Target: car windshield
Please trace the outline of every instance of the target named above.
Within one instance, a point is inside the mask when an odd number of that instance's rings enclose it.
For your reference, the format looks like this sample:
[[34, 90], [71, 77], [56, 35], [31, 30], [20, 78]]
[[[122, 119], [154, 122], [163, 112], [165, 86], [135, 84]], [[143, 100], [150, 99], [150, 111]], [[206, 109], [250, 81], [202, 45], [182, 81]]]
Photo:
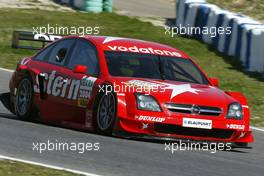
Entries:
[[209, 84], [205, 77], [197, 67], [191, 60], [177, 57], [172, 57], [162, 56], [147, 54], [131, 53], [125, 52], [118, 52], [106, 51], [105, 54], [106, 60], [108, 67], [109, 72], [112, 76], [127, 77], [146, 78], [167, 80], [185, 82], [201, 84]]

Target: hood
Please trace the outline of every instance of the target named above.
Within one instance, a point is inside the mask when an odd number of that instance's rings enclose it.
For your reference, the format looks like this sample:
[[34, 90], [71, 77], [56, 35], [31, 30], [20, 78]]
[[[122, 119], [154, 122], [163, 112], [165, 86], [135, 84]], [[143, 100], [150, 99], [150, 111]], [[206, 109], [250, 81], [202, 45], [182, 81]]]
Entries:
[[204, 106], [209, 106], [225, 108], [231, 103], [236, 101], [235, 99], [228, 95], [223, 91], [216, 87], [209, 85], [205, 85], [183, 82], [163, 80], [142, 79], [138, 78], [117, 77], [113, 78], [113, 85], [123, 86], [123, 93], [134, 93], [136, 92], [141, 93], [146, 93], [151, 95], [157, 99], [161, 103], [169, 103], [188, 104], [192, 104]]

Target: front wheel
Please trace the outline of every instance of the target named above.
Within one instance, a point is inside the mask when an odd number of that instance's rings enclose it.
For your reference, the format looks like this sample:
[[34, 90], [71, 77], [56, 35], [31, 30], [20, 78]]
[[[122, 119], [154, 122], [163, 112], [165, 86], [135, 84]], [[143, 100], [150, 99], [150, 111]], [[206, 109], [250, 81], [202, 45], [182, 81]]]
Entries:
[[107, 135], [111, 135], [114, 127], [116, 116], [116, 101], [115, 97], [113, 93], [109, 93], [107, 94], [103, 94], [100, 98], [97, 108], [96, 118], [96, 122], [97, 132], [101, 134]]
[[15, 109], [15, 113], [20, 119], [25, 120], [30, 120], [32, 115], [33, 105], [33, 87], [32, 80], [29, 76], [25, 76], [20, 82], [18, 86], [15, 98], [15, 102], [14, 105]]

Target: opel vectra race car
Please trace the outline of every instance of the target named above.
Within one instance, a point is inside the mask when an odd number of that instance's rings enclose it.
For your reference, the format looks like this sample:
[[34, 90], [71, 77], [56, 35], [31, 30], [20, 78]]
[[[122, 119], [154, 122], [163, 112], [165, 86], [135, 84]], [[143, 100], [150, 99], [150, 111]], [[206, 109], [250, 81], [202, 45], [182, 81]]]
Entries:
[[4, 104], [21, 119], [27, 120], [37, 117], [49, 122], [62, 124], [76, 128], [91, 130], [106, 135], [114, 135], [124, 137], [130, 137], [170, 139], [185, 139], [201, 141], [212, 141], [231, 142], [241, 144], [253, 143], [253, 136], [249, 126], [250, 120], [250, 113], [246, 98], [239, 92], [224, 92], [218, 88], [218, 80], [214, 78], [208, 78], [198, 65], [184, 53], [172, 47], [157, 43], [125, 38], [98, 36], [66, 36], [50, 44], [32, 57], [25, 58], [20, 61], [10, 81], [10, 93], [3, 94]]

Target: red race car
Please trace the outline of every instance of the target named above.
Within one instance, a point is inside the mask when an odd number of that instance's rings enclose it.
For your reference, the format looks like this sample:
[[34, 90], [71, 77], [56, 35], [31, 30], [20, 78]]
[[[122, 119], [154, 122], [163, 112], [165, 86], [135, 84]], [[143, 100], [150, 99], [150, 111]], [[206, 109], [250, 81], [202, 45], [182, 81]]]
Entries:
[[2, 99], [7, 107], [20, 118], [26, 120], [37, 117], [49, 122], [62, 124], [76, 128], [91, 130], [106, 135], [114, 135], [124, 137], [135, 137], [156, 139], [184, 139], [202, 141], [211, 141], [230, 142], [244, 145], [253, 141], [253, 136], [249, 126], [250, 120], [250, 113], [246, 98], [239, 92], [225, 92], [219, 89], [217, 78], [208, 78], [198, 65], [184, 53], [172, 47], [157, 43], [125, 38], [98, 36], [88, 36], [84, 37], [74, 36], [66, 36], [50, 44], [32, 57], [25, 58], [20, 61], [10, 81], [10, 93], [2, 95]]

